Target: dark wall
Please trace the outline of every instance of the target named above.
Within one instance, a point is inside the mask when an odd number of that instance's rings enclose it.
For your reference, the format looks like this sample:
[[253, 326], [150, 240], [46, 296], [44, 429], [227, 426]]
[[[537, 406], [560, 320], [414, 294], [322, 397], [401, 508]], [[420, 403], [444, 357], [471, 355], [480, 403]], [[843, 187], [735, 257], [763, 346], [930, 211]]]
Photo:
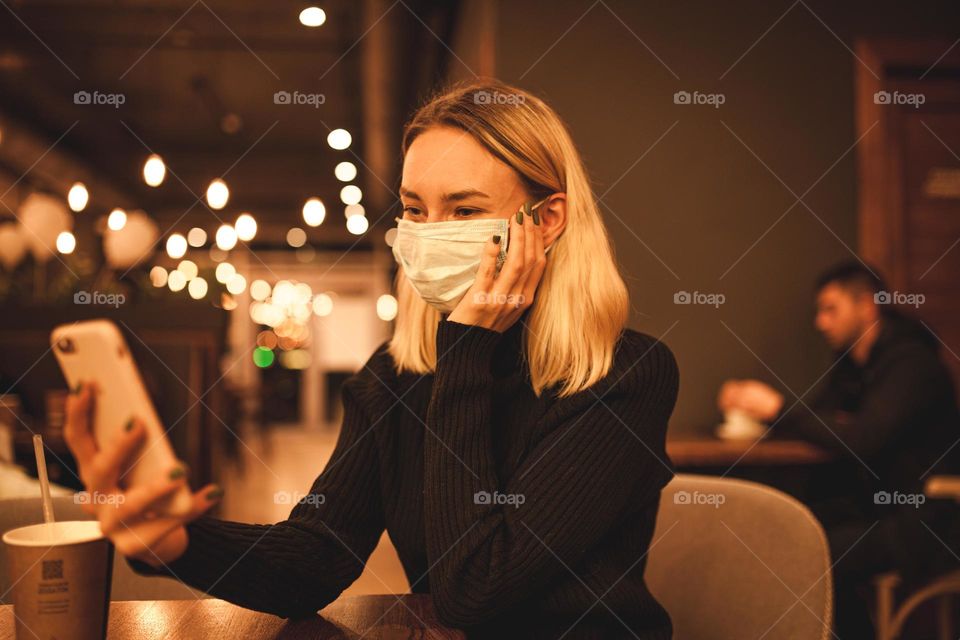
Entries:
[[[546, 98], [567, 121], [587, 163], [631, 293], [633, 327], [663, 338], [676, 354], [681, 370], [681, 393], [671, 426], [672, 435], [708, 430], [720, 420], [714, 401], [719, 384], [728, 377], [761, 377], [785, 391], [790, 401], [806, 392], [831, 365], [829, 354], [812, 327], [811, 284], [818, 271], [856, 251], [856, 159], [853, 93], [855, 39], [861, 35], [938, 36], [955, 40], [960, 19], [960, 4], [953, 2], [902, 3], [768, 2], [553, 2], [546, 0], [516, 0], [497, 4], [497, 76]], [[722, 92], [726, 101], [721, 107], [673, 104], [675, 91]], [[723, 294], [726, 302], [719, 307], [674, 304], [676, 291]]]

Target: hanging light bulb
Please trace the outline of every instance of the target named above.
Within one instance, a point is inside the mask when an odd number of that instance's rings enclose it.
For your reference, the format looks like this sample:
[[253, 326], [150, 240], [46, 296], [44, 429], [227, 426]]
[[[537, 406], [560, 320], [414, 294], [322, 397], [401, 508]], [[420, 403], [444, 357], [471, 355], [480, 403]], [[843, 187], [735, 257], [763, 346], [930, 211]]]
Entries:
[[107, 221], [107, 225], [110, 230], [119, 231], [123, 229], [127, 220], [127, 214], [122, 208], [116, 208], [110, 212]]
[[210, 208], [217, 210], [222, 209], [227, 203], [229, 199], [229, 190], [226, 184], [223, 180], [218, 178], [212, 181], [208, 187], [206, 193], [207, 202]]
[[252, 282], [249, 288], [251, 297], [257, 301], [264, 301], [271, 293], [271, 286], [265, 281], [261, 279], [257, 279]]
[[297, 226], [287, 231], [286, 240], [290, 246], [296, 248], [302, 247], [306, 243], [307, 237], [305, 231]]
[[144, 163], [143, 172], [143, 177], [146, 184], [152, 187], [156, 187], [163, 183], [166, 173], [166, 167], [162, 158], [156, 154], [151, 154]]
[[228, 281], [226, 284], [227, 289], [231, 294], [237, 295], [243, 292], [246, 287], [246, 280], [241, 274], [234, 274]]
[[302, 25], [309, 27], [318, 27], [325, 23], [326, 19], [325, 11], [318, 7], [313, 6], [303, 9], [299, 15], [299, 19]]
[[154, 287], [163, 287], [167, 285], [168, 273], [164, 267], [157, 265], [152, 268], [149, 275], [151, 282]]
[[204, 297], [208, 290], [208, 284], [204, 278], [200, 277], [196, 277], [189, 281], [188, 292], [191, 297], [198, 300]]
[[73, 252], [76, 246], [76, 237], [69, 231], [64, 231], [59, 233], [56, 239], [56, 249], [62, 254], [69, 254]]
[[334, 171], [336, 178], [343, 182], [349, 182], [355, 179], [357, 175], [357, 167], [351, 162], [345, 161], [337, 164]]
[[393, 320], [396, 316], [398, 311], [398, 302], [396, 298], [389, 294], [383, 294], [378, 299], [376, 304], [377, 314], [379, 318], [385, 321]]
[[216, 246], [223, 251], [228, 251], [232, 249], [236, 246], [238, 237], [236, 231], [231, 225], [223, 224], [217, 230], [215, 238]]
[[174, 270], [169, 273], [167, 285], [172, 292], [177, 292], [183, 289], [187, 284], [187, 280], [184, 274], [178, 270]]
[[255, 236], [257, 232], [257, 225], [256, 221], [252, 215], [248, 213], [242, 213], [237, 219], [234, 226], [239, 239], [246, 242], [252, 240]]
[[369, 226], [369, 221], [365, 216], [359, 215], [352, 215], [347, 218], [346, 222], [346, 226], [349, 232], [355, 235], [360, 235], [366, 232]]
[[365, 210], [363, 206], [359, 204], [354, 204], [350, 205], [347, 205], [344, 210], [344, 214], [345, 218], [355, 215], [365, 215]]
[[166, 245], [167, 254], [174, 259], [179, 259], [183, 257], [187, 250], [187, 242], [185, 237], [182, 234], [177, 233], [169, 235]]
[[362, 198], [362, 191], [355, 185], [348, 185], [341, 188], [340, 197], [342, 202], [347, 205], [351, 205], [358, 204]]
[[70, 209], [75, 212], [81, 212], [87, 205], [89, 201], [89, 193], [85, 185], [81, 182], [75, 182], [69, 190], [67, 198]]
[[218, 264], [215, 270], [215, 277], [217, 281], [223, 284], [227, 284], [236, 272], [234, 266], [228, 262], [223, 262]]
[[203, 246], [207, 239], [207, 234], [204, 229], [197, 227], [192, 227], [187, 235], [187, 240], [190, 246], [198, 248]]
[[182, 260], [179, 264], [176, 270], [183, 274], [187, 281], [191, 281], [198, 276], [198, 266], [192, 260]]
[[309, 198], [303, 206], [303, 217], [306, 224], [312, 227], [319, 226], [325, 218], [325, 207], [322, 201], [318, 198]]
[[331, 131], [328, 135], [327, 140], [330, 147], [336, 150], [344, 150], [348, 148], [352, 141], [352, 136], [347, 130], [340, 128]]

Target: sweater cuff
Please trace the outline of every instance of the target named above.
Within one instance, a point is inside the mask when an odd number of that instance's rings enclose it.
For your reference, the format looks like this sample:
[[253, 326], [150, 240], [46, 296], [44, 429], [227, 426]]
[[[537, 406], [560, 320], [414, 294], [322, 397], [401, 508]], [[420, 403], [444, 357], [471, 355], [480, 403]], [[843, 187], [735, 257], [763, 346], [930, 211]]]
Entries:
[[499, 332], [476, 325], [464, 324], [448, 320], [441, 320], [437, 327], [436, 343], [437, 361], [437, 371], [457, 371], [463, 373], [465, 378], [472, 376], [484, 377], [492, 375], [493, 356], [503, 334]]
[[196, 520], [190, 522], [185, 525], [188, 535], [188, 544], [183, 554], [174, 560], [156, 567], [144, 561], [129, 557], [124, 557], [128, 564], [135, 573], [147, 576], [166, 576], [187, 582], [186, 578], [180, 578], [197, 562], [202, 562], [204, 554], [198, 553], [197, 540], [208, 516], [202, 516]]

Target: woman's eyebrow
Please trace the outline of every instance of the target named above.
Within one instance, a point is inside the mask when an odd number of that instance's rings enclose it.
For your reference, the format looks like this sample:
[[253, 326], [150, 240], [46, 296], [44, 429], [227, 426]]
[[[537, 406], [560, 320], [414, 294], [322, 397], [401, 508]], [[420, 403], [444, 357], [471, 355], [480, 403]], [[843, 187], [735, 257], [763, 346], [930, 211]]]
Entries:
[[[461, 201], [472, 197], [485, 198], [489, 198], [489, 195], [477, 189], [468, 188], [457, 192], [443, 194], [441, 197], [442, 201], [446, 202]], [[421, 197], [411, 190], [401, 187], [399, 195], [412, 199], [422, 201]]]

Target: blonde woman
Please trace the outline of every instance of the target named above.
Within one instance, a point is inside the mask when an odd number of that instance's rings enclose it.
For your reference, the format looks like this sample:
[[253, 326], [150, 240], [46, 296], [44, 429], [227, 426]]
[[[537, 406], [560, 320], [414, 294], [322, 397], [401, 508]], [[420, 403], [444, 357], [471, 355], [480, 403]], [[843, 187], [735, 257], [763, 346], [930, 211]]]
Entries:
[[[643, 573], [662, 488], [673, 475], [663, 445], [678, 386], [678, 370], [668, 347], [626, 327], [629, 299], [578, 153], [558, 115], [536, 96], [500, 83], [479, 83], [446, 90], [419, 109], [404, 131], [401, 194], [403, 210], [393, 244], [400, 307], [395, 332], [343, 386], [344, 420], [333, 457], [287, 520], [269, 526], [228, 522], [202, 515], [218, 498], [219, 489], [208, 487], [195, 494], [195, 510], [185, 518], [149, 517], [150, 504], [186, 480], [178, 473], [153, 487], [131, 488], [123, 505], [99, 510], [102, 528], [137, 571], [171, 576], [242, 606], [290, 618], [313, 615], [356, 579], [385, 528], [390, 533], [414, 592], [430, 594], [441, 620], [476, 637], [561, 638], [671, 638], [670, 618], [646, 588]], [[114, 447], [97, 453], [87, 430], [93, 395], [86, 388], [70, 399], [67, 437], [89, 490], [116, 492], [117, 470], [143, 436], [139, 421]]]

